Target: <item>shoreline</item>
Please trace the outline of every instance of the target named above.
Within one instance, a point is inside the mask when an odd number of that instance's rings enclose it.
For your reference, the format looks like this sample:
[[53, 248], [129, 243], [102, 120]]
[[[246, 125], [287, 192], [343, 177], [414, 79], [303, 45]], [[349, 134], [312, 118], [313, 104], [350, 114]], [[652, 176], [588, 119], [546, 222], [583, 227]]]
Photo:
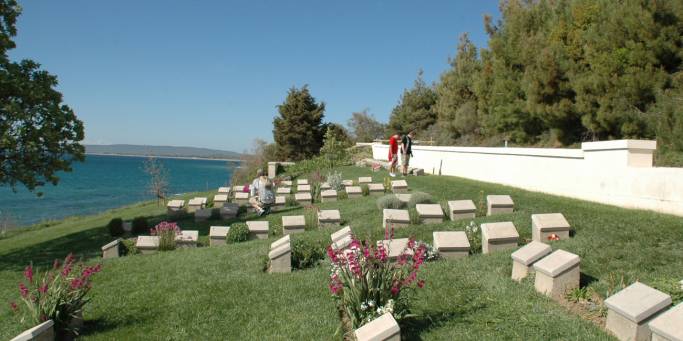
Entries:
[[196, 160], [204, 160], [217, 161], [221, 161], [242, 162], [238, 159], [216, 158], [197, 157], [183, 156], [171, 156], [149, 155], [142, 155], [126, 154], [104, 153], [85, 153], [85, 155], [106, 156], [117, 156], [128, 157], [151, 158], [149, 157], [158, 158], [177, 159]]

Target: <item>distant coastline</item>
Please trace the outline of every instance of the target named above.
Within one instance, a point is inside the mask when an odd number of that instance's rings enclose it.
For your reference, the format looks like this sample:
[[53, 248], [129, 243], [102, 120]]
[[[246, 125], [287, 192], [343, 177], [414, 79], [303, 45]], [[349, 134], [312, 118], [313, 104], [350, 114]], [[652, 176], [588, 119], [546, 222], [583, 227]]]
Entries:
[[147, 158], [151, 157], [156, 158], [177, 159], [198, 160], [224, 161], [237, 162], [242, 162], [238, 159], [220, 158], [197, 157], [189, 156], [177, 156], [155, 155], [139, 155], [129, 154], [107, 153], [94, 153], [86, 152], [85, 155], [106, 156], [115, 156], [132, 157]]

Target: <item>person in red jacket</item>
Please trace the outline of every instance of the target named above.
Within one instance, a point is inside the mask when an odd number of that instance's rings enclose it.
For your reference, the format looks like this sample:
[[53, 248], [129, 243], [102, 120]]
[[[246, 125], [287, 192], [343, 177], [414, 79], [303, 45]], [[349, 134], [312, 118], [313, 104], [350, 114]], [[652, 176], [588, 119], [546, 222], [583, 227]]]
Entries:
[[389, 142], [389, 152], [388, 159], [390, 163], [390, 176], [395, 177], [396, 168], [398, 163], [398, 146], [400, 138], [399, 134], [395, 134], [390, 137]]

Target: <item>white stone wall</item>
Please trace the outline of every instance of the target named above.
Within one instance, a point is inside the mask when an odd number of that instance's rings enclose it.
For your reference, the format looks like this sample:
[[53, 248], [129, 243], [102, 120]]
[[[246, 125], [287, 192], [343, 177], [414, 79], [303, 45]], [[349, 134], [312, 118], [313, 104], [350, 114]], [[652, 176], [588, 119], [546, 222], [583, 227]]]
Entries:
[[[529, 190], [576, 198], [623, 207], [645, 209], [683, 216], [683, 168], [652, 167], [652, 154], [656, 147], [655, 141], [619, 140], [613, 141], [583, 143], [581, 149], [459, 147], [422, 146], [414, 145], [411, 166], [425, 169], [425, 173], [448, 175], [507, 185]], [[372, 144], [374, 159], [388, 160], [388, 145]]]

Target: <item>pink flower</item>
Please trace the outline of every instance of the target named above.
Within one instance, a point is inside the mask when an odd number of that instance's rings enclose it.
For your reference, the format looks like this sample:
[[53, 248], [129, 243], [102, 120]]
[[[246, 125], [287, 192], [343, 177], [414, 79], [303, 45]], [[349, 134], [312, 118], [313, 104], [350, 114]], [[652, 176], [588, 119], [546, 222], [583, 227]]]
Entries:
[[25, 298], [27, 297], [29, 292], [28, 288], [23, 284], [25, 283], [20, 283], [19, 286], [20, 293], [23, 298]]
[[78, 289], [82, 287], [84, 283], [81, 279], [81, 278], [76, 277], [78, 278], [75, 278], [71, 281], [70, 286], [71, 289], [74, 290]]
[[556, 234], [552, 234], [548, 236], [548, 240], [551, 241], [555, 241], [560, 240], [560, 237]]
[[45, 284], [41, 285], [38, 289], [39, 292], [44, 294], [45, 293], [47, 292], [48, 288], [48, 286], [46, 282]]
[[327, 254], [330, 259], [333, 263], [337, 263], [338, 261], [337, 255], [335, 251], [333, 249], [331, 245], [327, 247]]
[[418, 281], [417, 285], [419, 288], [423, 288], [425, 284], [425, 281], [423, 280], [419, 280], [421, 281]]
[[62, 277], [67, 277], [70, 273], [72, 269], [72, 264], [70, 263], [65, 263], [65, 264], [61, 272]]
[[24, 276], [31, 284], [33, 281], [33, 275], [34, 275], [32, 266], [30, 265], [26, 267], [24, 272]]
[[10, 307], [12, 311], [16, 313], [17, 311], [18, 313], [18, 305], [14, 302], [10, 302]]
[[74, 255], [71, 253], [69, 253], [65, 259], [65, 264], [72, 264], [75, 259]]
[[400, 290], [401, 289], [397, 286], [392, 286], [391, 290], [391, 294], [394, 296], [397, 296], [399, 294]]
[[60, 267], [60, 263], [59, 260], [55, 259], [53, 263], [53, 269], [55, 269], [55, 270], [59, 268]]

